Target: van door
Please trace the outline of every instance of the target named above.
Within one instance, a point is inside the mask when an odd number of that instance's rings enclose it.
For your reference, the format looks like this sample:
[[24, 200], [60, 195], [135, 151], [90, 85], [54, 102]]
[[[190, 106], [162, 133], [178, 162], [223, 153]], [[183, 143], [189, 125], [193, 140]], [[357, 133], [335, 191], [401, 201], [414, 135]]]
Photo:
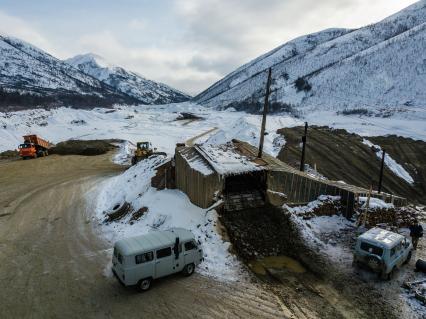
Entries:
[[197, 243], [196, 245], [195, 241], [192, 240], [184, 243], [184, 259], [185, 265], [192, 263], [195, 263], [197, 252]]
[[172, 253], [172, 249], [171, 247], [167, 247], [157, 250], [156, 253], [155, 274], [155, 278], [159, 278], [173, 273], [174, 261], [174, 256]]
[[178, 272], [182, 271], [185, 265], [183, 253], [183, 247], [182, 243], [175, 243], [175, 246], [173, 247], [174, 265], [174, 269], [173, 267], [174, 272]]

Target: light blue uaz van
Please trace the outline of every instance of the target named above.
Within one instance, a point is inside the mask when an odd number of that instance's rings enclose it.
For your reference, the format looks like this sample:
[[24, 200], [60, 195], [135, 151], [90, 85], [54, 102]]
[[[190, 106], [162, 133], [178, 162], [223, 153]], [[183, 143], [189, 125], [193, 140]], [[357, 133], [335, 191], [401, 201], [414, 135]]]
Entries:
[[166, 231], [155, 231], [147, 234], [120, 240], [115, 243], [112, 259], [112, 271], [119, 281], [126, 286], [137, 286], [140, 291], [145, 291], [150, 288], [152, 280], [169, 275], [174, 273], [181, 272], [188, 276], [193, 274], [196, 266], [202, 262], [203, 258], [203, 252], [196, 241], [193, 234], [188, 230], [181, 228], [173, 228]]
[[358, 237], [355, 248], [354, 255], [354, 264], [363, 265], [367, 266], [369, 269], [379, 274], [380, 277], [386, 279], [391, 279], [396, 270], [404, 264], [409, 262], [411, 258], [413, 247], [411, 240], [402, 235], [386, 230], [375, 227], [369, 230]]

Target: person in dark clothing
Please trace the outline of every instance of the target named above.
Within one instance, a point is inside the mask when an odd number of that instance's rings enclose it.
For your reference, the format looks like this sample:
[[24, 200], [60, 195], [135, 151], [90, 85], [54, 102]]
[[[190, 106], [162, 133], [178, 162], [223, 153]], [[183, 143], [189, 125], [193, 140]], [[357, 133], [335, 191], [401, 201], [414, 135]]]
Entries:
[[416, 249], [418, 244], [419, 238], [423, 237], [423, 227], [416, 221], [414, 225], [410, 226], [410, 236], [411, 236], [414, 249], [415, 251]]

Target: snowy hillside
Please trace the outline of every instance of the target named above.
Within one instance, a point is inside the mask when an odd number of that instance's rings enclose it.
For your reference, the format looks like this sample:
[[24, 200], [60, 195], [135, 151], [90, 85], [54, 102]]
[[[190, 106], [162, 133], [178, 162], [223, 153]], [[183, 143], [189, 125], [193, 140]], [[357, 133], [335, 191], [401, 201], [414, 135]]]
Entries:
[[47, 106], [54, 105], [58, 106], [65, 105], [92, 104], [110, 105], [114, 103], [135, 102], [134, 99], [118, 92], [96, 79], [81, 72], [68, 64], [29, 44], [16, 38], [0, 36], [0, 83], [1, 91], [0, 108], [17, 109], [40, 105]]
[[105, 83], [123, 93], [137, 99], [144, 104], [163, 104], [186, 101], [191, 97], [170, 87], [164, 84], [155, 82], [144, 78], [138, 74], [126, 70], [120, 67], [112, 65], [104, 61], [102, 57], [94, 54], [85, 54], [83, 55], [78, 55], [72, 58], [66, 60], [67, 63], [87, 74]]
[[[29, 133], [37, 134], [54, 143], [70, 139], [108, 139], [112, 138], [127, 140], [133, 143], [145, 140], [149, 141], [161, 151], [173, 154], [176, 144], [184, 142], [190, 139], [195, 143], [207, 141], [214, 144], [226, 143], [235, 137], [258, 146], [261, 117], [256, 115], [248, 115], [242, 112], [216, 111], [188, 103], [155, 106], [133, 106], [115, 107], [114, 109], [96, 108], [92, 110], [77, 110], [69, 108], [61, 108], [49, 110], [33, 110], [5, 113], [0, 113], [0, 151], [15, 149], [21, 142], [22, 136]], [[277, 155], [282, 143], [280, 135], [276, 133], [277, 129], [282, 127], [300, 125], [302, 121], [289, 117], [275, 117], [269, 119], [267, 125], [268, 134], [265, 138], [265, 151]], [[198, 121], [184, 120], [177, 120], [180, 112], [192, 112], [203, 119]], [[212, 130], [209, 134], [198, 136], [203, 133]], [[196, 135], [200, 138], [193, 139]]]
[[273, 76], [271, 99], [273, 111], [285, 111], [302, 116], [317, 110], [380, 116], [390, 116], [398, 112], [409, 118], [418, 117], [417, 111], [421, 111], [421, 116], [425, 118], [426, 100], [426, 9], [426, 0], [423, 0], [377, 23], [356, 30], [340, 29], [330, 29], [297, 38], [242, 66], [194, 98], [195, 102], [212, 107], [226, 108], [230, 107], [251, 112], [258, 112], [262, 105], [267, 76], [267, 69], [271, 67]]

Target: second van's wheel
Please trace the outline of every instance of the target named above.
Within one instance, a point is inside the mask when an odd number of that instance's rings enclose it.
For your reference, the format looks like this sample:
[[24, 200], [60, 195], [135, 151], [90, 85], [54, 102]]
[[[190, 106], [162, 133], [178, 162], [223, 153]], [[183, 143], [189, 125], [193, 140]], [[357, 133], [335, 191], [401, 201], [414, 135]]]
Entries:
[[151, 286], [152, 279], [150, 278], [146, 278], [141, 280], [138, 282], [138, 287], [139, 291], [143, 292], [149, 290]]
[[191, 264], [186, 265], [183, 272], [185, 276], [189, 276], [193, 274], [195, 270], [195, 266], [192, 262]]
[[392, 270], [388, 275], [387, 280], [391, 280], [395, 278], [396, 276], [397, 271], [397, 267], [395, 265], [392, 269]]
[[408, 264], [410, 261], [412, 257], [412, 252], [410, 251], [407, 256], [407, 258], [404, 262], [404, 264]]

